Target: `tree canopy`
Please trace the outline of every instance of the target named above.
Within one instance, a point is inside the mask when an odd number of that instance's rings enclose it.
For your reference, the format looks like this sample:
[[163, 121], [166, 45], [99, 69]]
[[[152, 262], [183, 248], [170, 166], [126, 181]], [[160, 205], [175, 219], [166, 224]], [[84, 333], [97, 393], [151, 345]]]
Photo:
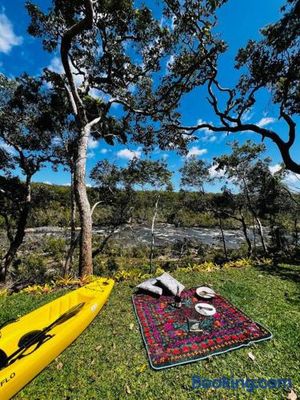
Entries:
[[[288, 0], [285, 6], [281, 9], [283, 16], [278, 22], [269, 25], [261, 30], [262, 40], [250, 40], [244, 49], [240, 49], [236, 57], [236, 68], [241, 71], [240, 78], [235, 87], [223, 87], [220, 81], [218, 69], [214, 67], [207, 80], [208, 100], [218, 121], [216, 124], [211, 123], [200, 120], [195, 126], [184, 126], [181, 121], [179, 113], [175, 118], [165, 121], [165, 130], [171, 129], [192, 135], [196, 132], [205, 129], [215, 132], [226, 132], [230, 133], [245, 132], [252, 132], [261, 136], [262, 140], [267, 138], [274, 142], [280, 152], [286, 168], [296, 173], [300, 173], [300, 163], [295, 155], [296, 125], [295, 117], [299, 112], [300, 86], [300, 71], [299, 67], [300, 59], [299, 27], [300, 23], [300, 0]], [[285, 134], [248, 121], [248, 115], [257, 101], [257, 97], [263, 91], [270, 91], [272, 100], [278, 109], [277, 113], [278, 119], [284, 120], [286, 127]]]

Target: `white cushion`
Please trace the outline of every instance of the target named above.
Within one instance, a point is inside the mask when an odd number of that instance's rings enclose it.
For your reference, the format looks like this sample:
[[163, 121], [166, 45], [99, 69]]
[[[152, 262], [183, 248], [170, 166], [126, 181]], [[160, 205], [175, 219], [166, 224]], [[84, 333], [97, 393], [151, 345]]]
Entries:
[[157, 279], [161, 284], [162, 285], [170, 291], [174, 296], [178, 294], [179, 296], [184, 289], [185, 289], [184, 285], [183, 285], [169, 274], [165, 272], [159, 277]]
[[163, 290], [161, 287], [155, 286], [155, 283], [157, 283], [157, 279], [155, 278], [151, 278], [147, 280], [138, 285], [137, 284], [137, 288], [145, 290], [155, 294], [162, 295], [163, 291]]

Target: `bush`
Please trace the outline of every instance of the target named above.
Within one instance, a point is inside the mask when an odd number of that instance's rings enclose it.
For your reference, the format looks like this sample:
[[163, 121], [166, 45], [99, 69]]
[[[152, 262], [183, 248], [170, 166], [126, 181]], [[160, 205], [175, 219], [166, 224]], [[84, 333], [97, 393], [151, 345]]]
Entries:
[[232, 260], [234, 261], [229, 261], [223, 264], [223, 268], [238, 268], [249, 267], [253, 265], [254, 264], [253, 260], [252, 260], [248, 258], [240, 258], [242, 259]]
[[44, 255], [31, 254], [22, 259], [19, 263], [14, 263], [14, 271], [12, 271], [13, 275], [16, 275], [17, 279], [21, 281], [28, 281], [38, 283], [42, 283], [46, 281], [47, 276], [46, 261]]
[[107, 265], [105, 261], [101, 255], [97, 255], [93, 260], [94, 270], [94, 275], [99, 276], [105, 275], [105, 274], [107, 270]]
[[109, 257], [106, 263], [106, 270], [109, 272], [107, 273], [113, 274], [118, 271], [119, 267], [119, 265], [115, 257]]
[[61, 261], [65, 254], [66, 245], [66, 241], [64, 238], [58, 237], [50, 237], [45, 239], [43, 247], [43, 251], [50, 254], [56, 261]]
[[144, 245], [139, 245], [141, 246], [135, 246], [131, 248], [131, 256], [134, 258], [147, 258], [149, 257], [150, 249], [148, 246]]

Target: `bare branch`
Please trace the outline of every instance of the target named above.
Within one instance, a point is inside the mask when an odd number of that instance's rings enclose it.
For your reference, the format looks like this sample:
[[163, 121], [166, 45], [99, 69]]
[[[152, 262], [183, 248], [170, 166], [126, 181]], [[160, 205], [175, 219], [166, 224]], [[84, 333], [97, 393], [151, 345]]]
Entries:
[[97, 206], [105, 202], [102, 201], [99, 201], [97, 202], [92, 206], [91, 211], [91, 216], [92, 216]]

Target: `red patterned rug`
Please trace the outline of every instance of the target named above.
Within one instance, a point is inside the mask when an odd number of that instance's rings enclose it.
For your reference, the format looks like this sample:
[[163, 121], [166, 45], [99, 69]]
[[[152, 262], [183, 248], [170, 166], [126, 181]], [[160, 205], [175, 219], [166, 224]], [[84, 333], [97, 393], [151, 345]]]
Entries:
[[[158, 298], [145, 294], [135, 294], [132, 298], [134, 307], [148, 354], [150, 365], [156, 370], [196, 361], [245, 346], [255, 342], [271, 339], [272, 335], [267, 329], [252, 320], [227, 300], [218, 294], [213, 299], [201, 300], [213, 305], [217, 311], [213, 316], [205, 317], [196, 312], [194, 308], [195, 304], [201, 302], [193, 288], [182, 292], [182, 308], [173, 308], [172, 302], [174, 301], [174, 296], [162, 296]], [[196, 320], [200, 321], [202, 332], [189, 332], [188, 320]]]

